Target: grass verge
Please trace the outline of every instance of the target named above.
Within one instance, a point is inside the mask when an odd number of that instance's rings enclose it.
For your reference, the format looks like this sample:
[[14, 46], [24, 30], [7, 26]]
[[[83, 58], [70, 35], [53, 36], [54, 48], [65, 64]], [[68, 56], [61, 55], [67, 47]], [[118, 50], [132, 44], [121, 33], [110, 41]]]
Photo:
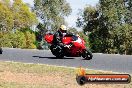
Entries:
[[[46, 65], [38, 64], [29, 64], [13, 62], [6, 62], [0, 61], [0, 88], [118, 88], [132, 88], [132, 83], [128, 84], [87, 84], [83, 86], [79, 86], [76, 82], [76, 69], [63, 67], [59, 67]], [[87, 70], [87, 73], [90, 74], [102, 74], [113, 73], [111, 72], [107, 72], [91, 70]]]

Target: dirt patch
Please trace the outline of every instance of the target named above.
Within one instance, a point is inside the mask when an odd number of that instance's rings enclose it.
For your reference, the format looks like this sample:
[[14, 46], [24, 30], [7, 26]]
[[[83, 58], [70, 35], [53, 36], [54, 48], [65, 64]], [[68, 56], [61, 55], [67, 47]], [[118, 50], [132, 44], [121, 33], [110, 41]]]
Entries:
[[116, 87], [120, 88], [124, 88], [124, 87], [123, 83], [122, 85], [112, 84], [87, 84], [83, 86], [81, 86], [76, 83], [75, 76], [71, 76], [66, 74], [59, 73], [51, 74], [46, 74], [42, 75], [34, 73], [13, 73], [9, 71], [3, 71], [5, 72], [0, 72], [0, 81], [3, 82], [15, 82], [19, 84], [24, 84], [24, 83], [33, 85], [35, 84], [40, 85], [38, 84], [47, 85], [54, 85], [58, 86], [62, 88], [118, 88]]
[[7, 82], [14, 82], [19, 83], [34, 84], [54, 84], [52, 83], [62, 84], [62, 81], [58, 81], [56, 80], [61, 80], [61, 77], [59, 76], [55, 76], [51, 75], [53, 76], [48, 75], [44, 75], [44, 76], [36, 74], [37, 73], [14, 73], [6, 71], [7, 72], [1, 72], [0, 75], [0, 79]]

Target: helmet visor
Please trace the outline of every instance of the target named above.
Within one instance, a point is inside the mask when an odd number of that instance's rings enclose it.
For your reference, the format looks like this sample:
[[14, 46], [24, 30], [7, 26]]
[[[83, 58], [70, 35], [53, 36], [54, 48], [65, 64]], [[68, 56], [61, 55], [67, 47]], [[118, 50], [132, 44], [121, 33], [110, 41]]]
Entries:
[[61, 30], [62, 33], [66, 33], [68, 31], [66, 30]]

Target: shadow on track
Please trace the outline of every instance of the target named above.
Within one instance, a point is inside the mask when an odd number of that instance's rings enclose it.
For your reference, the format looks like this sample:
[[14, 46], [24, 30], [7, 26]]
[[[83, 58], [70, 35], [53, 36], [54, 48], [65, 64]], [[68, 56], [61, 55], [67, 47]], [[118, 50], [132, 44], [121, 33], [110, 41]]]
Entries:
[[[86, 61], [89, 59], [82, 59], [83, 61], [87, 60]], [[89, 62], [91, 60], [90, 58]]]
[[34, 57], [42, 58], [53, 59], [74, 59], [76, 58], [66, 57], [62, 58], [52, 57], [48, 57], [36, 56], [31, 56]]

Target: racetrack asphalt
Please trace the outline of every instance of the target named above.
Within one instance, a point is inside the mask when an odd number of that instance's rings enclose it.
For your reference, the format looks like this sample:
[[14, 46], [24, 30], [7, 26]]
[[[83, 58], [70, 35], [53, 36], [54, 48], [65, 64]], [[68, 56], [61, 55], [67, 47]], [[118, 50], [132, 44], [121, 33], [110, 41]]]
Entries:
[[12, 61], [17, 62], [32, 63], [36, 63], [45, 64], [61, 66], [76, 67], [82, 66], [82, 67], [90, 69], [99, 70], [110, 71], [117, 72], [128, 73], [132, 73], [132, 55], [120, 55], [108, 54], [104, 54], [94, 53], [93, 55], [93, 59], [91, 60], [83, 60], [83, 58], [81, 57], [65, 57], [64, 59], [56, 58], [52, 54], [50, 51], [51, 50], [33, 50], [19, 49], [7, 48], [3, 48], [3, 54], [0, 54], [0, 60], [3, 61]]

